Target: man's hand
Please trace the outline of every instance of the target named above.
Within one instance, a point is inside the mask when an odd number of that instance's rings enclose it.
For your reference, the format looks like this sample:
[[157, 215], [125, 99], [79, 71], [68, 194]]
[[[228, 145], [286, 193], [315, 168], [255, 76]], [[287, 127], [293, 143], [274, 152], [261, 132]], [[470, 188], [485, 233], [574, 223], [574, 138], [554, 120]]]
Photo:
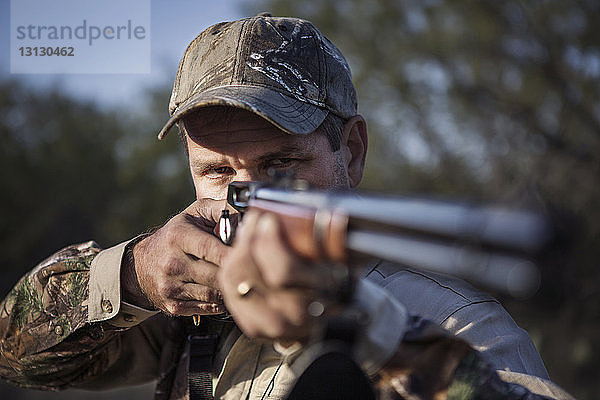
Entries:
[[171, 315], [213, 314], [225, 312], [221, 294], [217, 282], [217, 272], [225, 256], [231, 249], [220, 241], [212, 232], [219, 218], [221, 211], [226, 205], [225, 201], [202, 199], [193, 203], [185, 210], [171, 219], [161, 228], [150, 236], [137, 243], [133, 249], [133, 265], [124, 266], [122, 283], [125, 299], [133, 302], [137, 305], [148, 307], [153, 306]]
[[227, 308], [243, 332], [250, 337], [259, 337], [278, 340], [283, 342], [302, 341], [308, 338], [316, 327], [317, 317], [323, 311], [319, 306], [325, 306], [326, 313], [333, 311], [332, 287], [335, 287], [331, 267], [303, 259], [296, 255], [289, 246], [279, 223], [273, 214], [248, 211], [245, 216], [236, 236], [232, 252], [225, 258], [219, 273], [219, 278]]

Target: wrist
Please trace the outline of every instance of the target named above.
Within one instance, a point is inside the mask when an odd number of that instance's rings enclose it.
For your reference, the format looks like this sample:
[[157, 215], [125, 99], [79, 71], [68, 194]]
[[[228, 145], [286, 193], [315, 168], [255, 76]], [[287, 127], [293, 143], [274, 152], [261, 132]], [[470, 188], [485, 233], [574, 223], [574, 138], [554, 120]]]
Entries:
[[150, 310], [156, 309], [143, 291], [140, 285], [136, 268], [136, 254], [139, 249], [135, 249], [143, 239], [147, 238], [149, 235], [140, 235], [127, 244], [123, 258], [121, 268], [121, 288], [122, 300], [133, 305]]

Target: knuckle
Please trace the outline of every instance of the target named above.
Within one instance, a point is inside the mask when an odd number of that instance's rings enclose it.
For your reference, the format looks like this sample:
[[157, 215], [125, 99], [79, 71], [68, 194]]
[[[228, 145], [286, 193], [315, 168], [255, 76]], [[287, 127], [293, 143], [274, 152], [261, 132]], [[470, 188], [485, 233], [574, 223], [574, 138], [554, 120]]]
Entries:
[[267, 284], [273, 287], [286, 287], [290, 285], [293, 281], [293, 277], [289, 270], [284, 266], [279, 265], [275, 267], [265, 269], [265, 280]]
[[179, 287], [169, 285], [166, 289], [165, 287], [164, 293], [165, 297], [170, 299], [174, 299], [180, 296], [182, 291]]
[[164, 305], [164, 309], [168, 314], [172, 315], [176, 315], [177, 313], [177, 311], [176, 306], [174, 302], [166, 302]]
[[197, 248], [198, 254], [200, 258], [206, 261], [214, 262], [218, 264], [221, 260], [216, 257], [218, 245], [216, 246], [212, 235], [206, 233], [202, 238], [202, 239], [197, 241]]
[[157, 293], [162, 297], [166, 299], [169, 299], [173, 297], [174, 288], [173, 287], [167, 280], [158, 280], [156, 285]]
[[211, 303], [207, 303], [201, 302], [197, 307], [198, 311], [199, 309], [199, 314], [213, 314], [221, 312], [221, 310], [213, 304]]
[[208, 240], [198, 240], [196, 243], [197, 256], [201, 257], [199, 258], [205, 259], [209, 248]]
[[205, 273], [204, 273], [202, 278], [203, 278], [202, 282], [207, 286], [210, 288], [219, 288], [218, 284], [219, 280], [218, 275], [218, 270], [207, 268]]
[[202, 302], [212, 302], [212, 294], [209, 288], [205, 287], [201, 287], [192, 294], [190, 294], [190, 297]]
[[169, 224], [165, 226], [165, 228], [162, 233], [162, 238], [163, 240], [165, 245], [169, 247], [173, 247], [177, 245], [179, 236], [178, 233], [177, 225], [175, 224]]
[[213, 253], [214, 260], [217, 265], [223, 265], [225, 259], [227, 259], [227, 255], [229, 254], [229, 248], [225, 246], [219, 246], [214, 249], [214, 255]]
[[184, 309], [184, 302], [179, 300], [171, 300], [166, 303], [166, 308], [167, 312], [173, 315], [181, 315]]
[[218, 290], [212, 288], [206, 287], [202, 289], [201, 289], [198, 295], [198, 300], [204, 301], [210, 303], [217, 303], [221, 302], [221, 298], [220, 293]]
[[183, 271], [183, 266], [181, 262], [172, 256], [166, 256], [163, 262], [163, 270], [166, 276], [171, 277], [181, 275]]

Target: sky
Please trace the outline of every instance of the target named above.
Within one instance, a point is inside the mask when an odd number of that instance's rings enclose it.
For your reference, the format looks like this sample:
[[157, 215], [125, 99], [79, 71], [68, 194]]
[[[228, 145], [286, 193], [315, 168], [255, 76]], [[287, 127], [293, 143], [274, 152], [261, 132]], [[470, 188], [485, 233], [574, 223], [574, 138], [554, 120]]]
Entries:
[[[21, 80], [34, 89], [44, 90], [50, 87], [55, 87], [66, 94], [79, 98], [96, 102], [100, 105], [112, 108], [128, 107], [132, 105], [132, 99], [143, 94], [148, 87], [171, 85], [174, 78], [179, 60], [188, 44], [195, 36], [207, 27], [215, 23], [244, 17], [242, 4], [243, 0], [127, 0], [118, 2], [102, 0], [102, 6], [96, 6], [100, 0], [84, 0], [94, 4], [93, 16], [89, 16], [91, 22], [93, 18], [113, 21], [124, 15], [136, 17], [144, 17], [136, 14], [135, 10], [123, 10], [127, 3], [148, 4], [150, 13], [149, 52], [149, 68], [137, 68], [145, 71], [137, 73], [11, 73], [11, 49], [15, 53], [17, 44], [11, 43], [11, 36], [17, 27], [15, 15], [11, 16], [11, 0], [6, 0], [0, 0], [0, 80], [15, 78]], [[57, 4], [46, 0], [12, 0], [14, 2], [40, 3], [39, 8], [23, 3], [17, 4], [13, 11], [24, 7], [36, 10], [28, 18], [33, 19], [37, 16], [48, 15], [52, 10], [44, 10], [42, 5]], [[56, 16], [56, 25], [65, 24], [69, 19], [69, 15]], [[72, 10], [74, 20], [81, 20], [81, 10]], [[103, 69], [110, 69], [117, 60], [113, 60]], [[51, 59], [38, 57], [38, 61], [46, 61]], [[66, 2], [71, 0], [54, 0]]]

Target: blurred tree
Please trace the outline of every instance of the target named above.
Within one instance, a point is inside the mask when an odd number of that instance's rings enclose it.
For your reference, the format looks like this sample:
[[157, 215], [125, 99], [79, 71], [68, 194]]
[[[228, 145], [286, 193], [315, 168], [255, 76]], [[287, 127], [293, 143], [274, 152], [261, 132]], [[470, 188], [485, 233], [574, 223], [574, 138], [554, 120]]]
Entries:
[[568, 232], [576, 246], [573, 258], [550, 261], [544, 266], [544, 279], [539, 295], [527, 302], [503, 302], [533, 336], [554, 379], [581, 398], [594, 398], [600, 388], [597, 375], [600, 354], [600, 274], [596, 261], [600, 256], [600, 12], [600, 3], [594, 0], [447, 1], [441, 0], [309, 0], [305, 1], [265, 0], [246, 4], [248, 15], [267, 10], [274, 15], [291, 15], [310, 19], [341, 49], [350, 63], [359, 95], [360, 109], [369, 123], [371, 146], [363, 188], [477, 199], [548, 210], [558, 208], [582, 220], [580, 233]]
[[104, 246], [115, 244], [164, 221], [171, 215], [194, 199], [183, 153], [177, 150], [177, 140], [158, 142], [155, 135], [160, 125], [156, 116], [166, 117], [167, 90], [157, 90], [148, 94], [148, 115], [126, 115], [111, 111], [101, 110], [91, 103], [85, 104], [61, 95], [55, 90], [48, 93], [36, 93], [13, 80], [0, 83], [0, 154], [0, 167], [3, 172], [0, 178], [0, 208], [2, 215], [0, 226], [0, 251], [3, 255], [0, 266], [4, 274], [1, 287], [3, 297], [20, 276], [48, 255], [69, 244], [94, 239]]
[[[155, 137], [167, 115], [169, 88], [149, 90], [144, 112], [128, 113], [101, 109], [92, 103], [83, 103], [60, 94], [58, 90], [38, 93], [15, 81], [2, 81], [0, 85], [0, 186], [0, 252], [3, 256], [0, 265], [3, 275], [0, 288], [3, 298], [20, 277], [48, 255], [69, 244], [92, 240], [107, 248], [163, 222], [193, 201], [194, 196], [184, 154], [179, 148], [175, 137], [160, 143]], [[0, 397], [26, 399], [127, 398], [150, 398], [153, 391], [152, 385], [136, 389], [127, 389], [95, 394], [78, 391], [57, 394], [19, 389], [6, 384], [0, 384]]]

